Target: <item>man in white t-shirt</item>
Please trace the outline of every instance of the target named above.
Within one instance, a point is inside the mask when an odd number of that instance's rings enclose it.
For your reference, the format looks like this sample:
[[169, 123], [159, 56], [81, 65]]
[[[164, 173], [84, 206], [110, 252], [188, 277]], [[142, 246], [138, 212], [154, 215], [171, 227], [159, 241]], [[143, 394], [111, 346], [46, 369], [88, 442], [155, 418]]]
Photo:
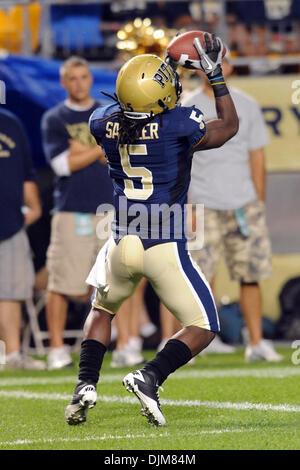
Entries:
[[[249, 343], [245, 352], [246, 361], [257, 360], [278, 361], [282, 359], [270, 343], [262, 339], [262, 306], [259, 282], [271, 276], [271, 246], [265, 219], [265, 179], [264, 146], [268, 144], [268, 137], [262, 113], [256, 101], [239, 90], [231, 88], [230, 90], [239, 118], [239, 132], [220, 148], [202, 151], [193, 156], [192, 175], [189, 197], [192, 203], [205, 204], [204, 231], [204, 247], [199, 251], [191, 251], [192, 255], [213, 287], [215, 273], [220, 256], [224, 255], [231, 279], [236, 280], [240, 283], [240, 303], [249, 335]], [[183, 106], [196, 105], [203, 112], [206, 121], [216, 118], [213, 92], [207, 78], [203, 77], [203, 86], [183, 98]], [[233, 69], [227, 55], [223, 60], [222, 68], [225, 78], [230, 75]]]

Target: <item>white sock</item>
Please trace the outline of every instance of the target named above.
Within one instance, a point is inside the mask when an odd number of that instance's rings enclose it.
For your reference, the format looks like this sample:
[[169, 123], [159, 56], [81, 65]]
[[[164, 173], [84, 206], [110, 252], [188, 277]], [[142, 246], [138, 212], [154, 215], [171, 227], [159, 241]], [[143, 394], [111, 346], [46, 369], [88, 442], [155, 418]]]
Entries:
[[69, 354], [69, 347], [66, 345], [61, 345], [63, 346], [53, 348], [52, 346], [50, 349], [50, 354], [53, 354], [54, 356], [62, 354]]
[[133, 349], [135, 351], [141, 351], [142, 347], [142, 339], [139, 337], [130, 337], [128, 343], [129, 348]]

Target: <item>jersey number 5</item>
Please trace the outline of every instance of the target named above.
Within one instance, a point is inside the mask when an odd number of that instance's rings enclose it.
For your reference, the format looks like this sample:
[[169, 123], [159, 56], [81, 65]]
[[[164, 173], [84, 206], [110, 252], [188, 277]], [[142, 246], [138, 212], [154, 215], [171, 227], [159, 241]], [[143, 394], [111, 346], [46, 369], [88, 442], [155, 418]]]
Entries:
[[192, 110], [190, 117], [190, 119], [191, 119], [199, 123], [200, 130], [204, 128], [203, 117], [203, 113], [202, 115], [199, 110], [199, 115], [198, 116], [195, 110]]
[[134, 188], [134, 182], [130, 179], [124, 179], [125, 188], [124, 193], [128, 199], [133, 199], [146, 200], [152, 195], [153, 191], [153, 179], [151, 171], [144, 167], [132, 167], [130, 161], [130, 155], [147, 155], [147, 146], [144, 144], [138, 144], [136, 145], [119, 145], [119, 151], [121, 158], [121, 163], [123, 170], [128, 177], [133, 178], [141, 178], [142, 188]]

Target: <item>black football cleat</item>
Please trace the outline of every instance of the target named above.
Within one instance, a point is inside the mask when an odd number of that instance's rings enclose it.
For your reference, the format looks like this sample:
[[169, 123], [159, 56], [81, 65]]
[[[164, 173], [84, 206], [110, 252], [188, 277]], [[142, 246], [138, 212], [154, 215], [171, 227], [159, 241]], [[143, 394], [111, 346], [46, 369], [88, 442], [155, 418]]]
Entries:
[[83, 382], [79, 382], [76, 386], [74, 394], [72, 399], [70, 403], [66, 408], [65, 412], [65, 416], [66, 420], [69, 425], [75, 425], [80, 424], [85, 422], [87, 418], [87, 413], [88, 409], [92, 408], [96, 405], [97, 397], [96, 387], [94, 384], [90, 384]]
[[166, 421], [161, 411], [158, 391], [159, 387], [156, 380], [155, 376], [143, 369], [141, 370], [137, 370], [126, 375], [123, 380], [123, 384], [128, 392], [133, 392], [137, 396], [142, 406], [142, 415], [147, 416], [148, 422], [157, 426], [162, 426], [166, 424]]

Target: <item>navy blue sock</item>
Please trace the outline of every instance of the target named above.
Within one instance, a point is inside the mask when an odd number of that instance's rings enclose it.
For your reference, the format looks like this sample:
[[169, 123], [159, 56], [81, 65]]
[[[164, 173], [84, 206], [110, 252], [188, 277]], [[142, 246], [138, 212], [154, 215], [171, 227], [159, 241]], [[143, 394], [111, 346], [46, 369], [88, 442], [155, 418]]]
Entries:
[[107, 349], [103, 344], [95, 340], [87, 339], [82, 342], [81, 347], [80, 359], [79, 364], [79, 372], [78, 377], [79, 381], [90, 383], [97, 384], [99, 379], [99, 375], [105, 353]]
[[179, 340], [175, 339], [170, 339], [166, 344], [164, 348], [157, 354], [155, 358], [147, 363], [144, 367], [145, 370], [152, 373], [156, 375], [158, 381], [158, 385], [160, 385], [165, 381], [169, 374], [173, 372], [188, 362], [192, 357], [191, 351], [186, 344]]

